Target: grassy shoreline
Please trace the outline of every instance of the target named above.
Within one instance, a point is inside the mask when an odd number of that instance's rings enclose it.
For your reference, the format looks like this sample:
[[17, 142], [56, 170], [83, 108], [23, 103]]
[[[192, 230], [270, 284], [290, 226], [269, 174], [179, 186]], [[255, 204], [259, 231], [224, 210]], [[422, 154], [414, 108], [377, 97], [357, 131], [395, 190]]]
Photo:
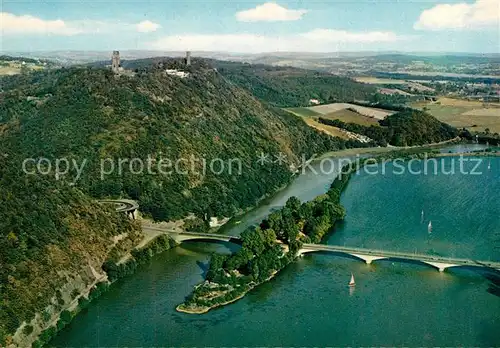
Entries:
[[[212, 309], [232, 303], [240, 299], [257, 286], [273, 278], [277, 273], [296, 260], [303, 243], [319, 243], [327, 233], [331, 231], [337, 221], [342, 220], [346, 213], [340, 202], [340, 196], [350, 178], [350, 174], [357, 170], [356, 166], [348, 165], [343, 171], [344, 175], [335, 177], [327, 193], [320, 195], [311, 201], [302, 203], [295, 197], [291, 197], [280, 211], [272, 213], [257, 227], [249, 229], [242, 233], [242, 248], [237, 252], [229, 256], [221, 256], [213, 255], [210, 261], [210, 267], [204, 282], [196, 286], [193, 291], [184, 302], [176, 307], [176, 311], [191, 314], [200, 314], [205, 313]], [[266, 254], [266, 249], [271, 252]]]
[[186, 308], [184, 304], [179, 304], [176, 308], [177, 311], [189, 314], [202, 314], [206, 313], [212, 309], [224, 306], [237, 301], [245, 296], [245, 295], [256, 287], [274, 278], [278, 273], [278, 271], [276, 271], [271, 274], [272, 275], [260, 283], [256, 283], [249, 285], [250, 287], [246, 290], [245, 290], [238, 296], [234, 298], [224, 302], [215, 304], [211, 306], [202, 307], [194, 308]]
[[[330, 190], [337, 186], [339, 194], [344, 190], [351, 174], [355, 173], [361, 166], [365, 165], [367, 161], [374, 159], [378, 162], [392, 158], [396, 155], [401, 155], [408, 159], [422, 156], [422, 152], [431, 151], [429, 158], [438, 157], [448, 157], [464, 155], [481, 157], [482, 156], [500, 156], [500, 152], [496, 152], [481, 151], [465, 153], [442, 153], [436, 152], [437, 148], [442, 147], [447, 144], [440, 144], [440, 146], [429, 146], [391, 151], [384, 151], [378, 152], [376, 156], [370, 157], [363, 160], [356, 166], [348, 165], [346, 171], [343, 170], [343, 178], [336, 177], [333, 181]], [[201, 314], [206, 313], [212, 309], [232, 303], [244, 297], [250, 291], [264, 282], [273, 278], [276, 274], [287, 266], [288, 264], [280, 268], [275, 270], [272, 275], [263, 281], [259, 282], [253, 282], [246, 284], [247, 288], [233, 298], [219, 303], [213, 303], [209, 305], [205, 304], [197, 304], [196, 301], [186, 304], [187, 302], [181, 304], [176, 307], [176, 311], [191, 314]], [[298, 254], [292, 254], [290, 263], [296, 259]], [[334, 222], [327, 230], [331, 232], [334, 225]], [[200, 296], [200, 301], [204, 303], [206, 299]], [[206, 283], [211, 284], [207, 279]], [[320, 236], [322, 240], [324, 235]], [[389, 156], [384, 156], [385, 153]], [[215, 286], [220, 285], [215, 283]]]

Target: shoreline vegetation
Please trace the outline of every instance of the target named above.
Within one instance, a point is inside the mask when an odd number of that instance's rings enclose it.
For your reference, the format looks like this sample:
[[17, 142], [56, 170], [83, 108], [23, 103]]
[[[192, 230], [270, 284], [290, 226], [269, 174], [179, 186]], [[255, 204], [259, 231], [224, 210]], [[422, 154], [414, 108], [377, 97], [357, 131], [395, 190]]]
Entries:
[[[74, 310], [61, 313], [55, 325], [43, 330], [38, 339], [33, 343], [33, 347], [43, 347], [81, 311], [85, 309], [92, 301], [98, 298], [108, 290], [110, 286], [118, 280], [134, 273], [139, 266], [146, 263], [153, 257], [178, 245], [173, 239], [166, 235], [158, 235], [143, 246], [132, 250], [130, 258], [122, 262], [113, 255], [101, 265], [103, 270], [107, 274], [107, 278], [95, 284], [86, 296], [82, 295], [78, 300], [78, 304]], [[434, 157], [444, 157], [461, 155], [456, 153], [441, 153], [436, 150], [451, 143], [446, 141], [446, 144], [439, 144], [407, 148], [362, 148], [341, 150], [334, 152], [327, 153], [313, 160], [315, 161], [327, 157], [347, 156], [351, 153], [358, 155], [366, 154], [371, 156], [364, 159], [363, 164], [371, 160], [387, 160], [396, 156], [402, 156], [408, 159], [418, 156], [424, 151], [429, 150]], [[184, 303], [180, 304], [176, 307], [176, 311], [191, 314], [203, 314], [212, 309], [233, 303], [244, 297], [250, 291], [257, 286], [274, 278], [285, 265], [281, 268], [271, 271], [268, 277], [259, 282], [251, 282], [243, 286], [238, 286], [236, 291], [231, 292], [228, 298], [221, 302], [214, 303], [209, 306], [195, 306]], [[345, 214], [343, 208], [340, 204], [340, 195], [346, 186], [351, 174], [361, 168], [357, 166], [344, 166], [342, 174], [343, 180], [334, 179], [329, 192], [334, 188], [337, 201], [337, 207]], [[471, 151], [463, 154], [473, 156], [500, 156], [500, 151], [491, 148]], [[206, 280], [205, 282], [197, 285], [191, 296], [195, 293], [214, 286], [210, 281]], [[333, 226], [337, 220], [328, 222], [330, 227], [323, 226], [323, 233], [314, 238], [319, 242], [322, 238]], [[289, 244], [279, 242], [284, 254], [290, 254]], [[299, 241], [307, 241], [307, 235], [299, 231]], [[314, 202], [312, 205], [317, 205], [323, 195], [310, 202], [306, 202], [301, 205]], [[263, 197], [262, 201], [269, 198], [287, 186], [279, 188], [274, 194]], [[286, 207], [269, 215], [268, 219], [275, 219], [271, 215], [283, 212]], [[228, 294], [227, 288], [225, 294], [223, 289], [216, 290], [219, 296]], [[289, 206], [296, 205], [295, 197], [288, 204]], [[298, 227], [306, 226], [300, 223]], [[243, 215], [244, 212], [234, 217]], [[116, 253], [110, 252], [110, 256]], [[263, 223], [269, 220], [265, 219]], [[287, 263], [292, 262], [294, 258]]]
[[176, 311], [192, 314], [200, 314], [205, 313], [212, 309], [229, 304], [243, 298], [245, 294], [257, 286], [271, 279], [282, 269], [295, 260], [303, 243], [319, 243], [328, 232], [332, 229], [336, 222], [342, 220], [345, 216], [345, 210], [340, 203], [340, 196], [356, 167], [349, 165], [342, 168], [342, 174], [334, 179], [327, 193], [323, 194], [308, 202], [302, 203], [295, 197], [290, 197], [283, 208], [270, 214], [258, 227], [252, 227], [246, 230], [241, 234], [242, 248], [231, 255], [212, 255], [205, 282], [197, 285], [184, 302], [176, 307]]
[[[242, 298], [251, 290], [261, 284], [272, 279], [278, 272], [296, 259], [297, 253], [304, 242], [320, 243], [326, 233], [331, 231], [337, 221], [342, 220], [345, 215], [345, 210], [340, 203], [340, 195], [347, 185], [351, 175], [370, 162], [375, 163], [396, 158], [401, 158], [408, 160], [414, 158], [426, 158], [456, 156], [461, 155], [456, 153], [442, 153], [437, 149], [451, 142], [431, 146], [422, 146], [411, 148], [395, 149], [391, 151], [373, 154], [366, 158], [344, 166], [341, 170], [341, 174], [335, 178], [326, 194], [321, 195], [309, 202], [302, 203], [295, 197], [291, 197], [282, 209], [272, 213], [257, 227], [250, 228], [242, 233], [242, 249], [232, 255], [224, 256], [216, 254], [212, 255], [209, 268], [204, 282], [195, 286], [193, 291], [184, 302], [176, 307], [176, 311], [191, 314], [201, 314], [206, 313], [212, 309], [233, 303]], [[264, 271], [271, 272], [265, 279], [260, 279], [259, 258], [269, 249], [277, 246], [281, 247], [265, 265]], [[498, 151], [489, 148], [484, 150], [473, 151], [465, 154], [472, 156], [500, 156]], [[304, 213], [305, 209], [309, 212], [320, 211], [319, 215], [313, 216]], [[308, 224], [311, 218], [318, 224], [311, 229]], [[283, 220], [290, 216], [293, 221], [283, 224]], [[431, 150], [423, 156], [421, 152]], [[261, 248], [256, 247], [261, 242]]]
[[[110, 286], [118, 280], [134, 273], [139, 266], [146, 263], [153, 257], [178, 245], [175, 241], [165, 234], [157, 236], [142, 247], [132, 250], [130, 259], [120, 263], [116, 257], [111, 257], [103, 263], [102, 268], [108, 276], [105, 280], [97, 282], [87, 294], [80, 296], [76, 309], [63, 311], [55, 325], [43, 330], [38, 339], [33, 343], [32, 347], [43, 347], [79, 313], [83, 310], [94, 300], [98, 298], [108, 290]], [[251, 282], [231, 288], [230, 287], [215, 289], [219, 284], [207, 280], [203, 283], [197, 285], [187, 301], [177, 306], [176, 311], [191, 314], [203, 314], [212, 309], [230, 304], [239, 300], [255, 287], [274, 278], [278, 272], [297, 257], [290, 255], [291, 248], [288, 243], [274, 241], [282, 250], [281, 258], [287, 261], [282, 267], [271, 271], [265, 279], [257, 282]], [[292, 241], [296, 252], [299, 245], [305, 241], [320, 242], [323, 237], [345, 214], [345, 210], [340, 204], [340, 195], [348, 183], [350, 175], [361, 168], [358, 162], [358, 166], [352, 166], [346, 165], [342, 170], [342, 178], [335, 178], [326, 194], [318, 196], [312, 201], [300, 204], [295, 197], [290, 198], [285, 207], [278, 211], [272, 213], [261, 223], [265, 226], [276, 223], [276, 219], [290, 212], [286, 207], [293, 208], [292, 212], [297, 213], [297, 208], [309, 211], [325, 200], [326, 196], [335, 198], [333, 206], [342, 214], [335, 219], [327, 219], [318, 225], [309, 228], [309, 232], [314, 231], [319, 232], [312, 238], [303, 231], [298, 231], [295, 245]], [[450, 143], [431, 146], [422, 146], [411, 148], [368, 148], [348, 149], [322, 155], [313, 161], [330, 156], [329, 157], [347, 156], [350, 151], [357, 155], [365, 154], [370, 156], [364, 159], [361, 165], [374, 160], [387, 160], [397, 156], [409, 159], [421, 155], [422, 151], [433, 150], [429, 153], [435, 157], [459, 156], [457, 153], [440, 153], [437, 149]], [[195, 305], [191, 302], [197, 295], [206, 296], [207, 289], [212, 291], [212, 301], [222, 298], [222, 302], [215, 302], [209, 305]], [[472, 156], [500, 156], [500, 151], [492, 148], [481, 150], [476, 150], [461, 154]], [[234, 279], [234, 276], [244, 279], [242, 273], [235, 273], [228, 278]], [[302, 220], [295, 228], [304, 228], [307, 224]], [[284, 189], [286, 186], [277, 190], [274, 194]], [[214, 263], [211, 259], [210, 268]], [[269, 195], [262, 200], [273, 196]], [[217, 254], [212, 256], [218, 258]]]
[[116, 253], [110, 252], [110, 255], [116, 255], [109, 258], [103, 263], [102, 268], [107, 277], [93, 286], [87, 295], [83, 295], [78, 298], [77, 305], [74, 310], [64, 310], [60, 315], [58, 320], [54, 325], [49, 327], [42, 331], [37, 340], [33, 342], [32, 347], [36, 348], [40, 348], [49, 343], [52, 338], [67, 325], [68, 325], [77, 314], [86, 308], [94, 300], [100, 297], [103, 293], [107, 292], [111, 285], [120, 279], [134, 273], [139, 266], [148, 262], [154, 256], [172, 248], [178, 245], [174, 240], [167, 235], [163, 234], [153, 239], [141, 248], [136, 248], [131, 251], [132, 257], [125, 262], [120, 263]]
[[210, 310], [215, 308], [224, 306], [237, 301], [242, 298], [250, 291], [257, 286], [270, 280], [279, 272], [275, 270], [268, 278], [263, 281], [259, 283], [252, 284], [243, 292], [239, 295], [233, 298], [221, 303], [214, 304], [213, 306], [209, 307], [188, 308], [183, 304], [176, 306], [176, 311], [191, 314], [202, 314], [206, 313]]

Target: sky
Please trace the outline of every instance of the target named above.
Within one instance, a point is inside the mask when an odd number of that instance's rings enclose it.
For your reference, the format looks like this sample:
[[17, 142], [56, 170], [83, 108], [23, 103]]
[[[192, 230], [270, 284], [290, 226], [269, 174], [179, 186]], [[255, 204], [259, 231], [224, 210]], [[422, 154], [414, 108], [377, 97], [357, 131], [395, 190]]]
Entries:
[[164, 0], [144, 1], [128, 0], [2, 0], [0, 23], [0, 47], [3, 52], [69, 50], [97, 51], [108, 50], [214, 51], [242, 53], [256, 53], [281, 51], [292, 52], [386, 51], [500, 53], [500, 0], [453, 1], [439, 0], [313, 0], [294, 1], [282, 0], [274, 2], [238, 0]]

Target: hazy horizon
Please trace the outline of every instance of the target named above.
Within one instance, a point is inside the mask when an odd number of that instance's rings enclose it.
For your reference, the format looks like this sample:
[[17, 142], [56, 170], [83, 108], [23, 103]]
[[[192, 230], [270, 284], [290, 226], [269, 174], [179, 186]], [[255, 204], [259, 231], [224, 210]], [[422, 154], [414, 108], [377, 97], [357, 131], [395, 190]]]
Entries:
[[0, 19], [0, 30], [2, 34], [2, 51], [29, 52], [70, 50], [135, 50], [233, 52], [240, 54], [260, 54], [268, 52], [358, 52], [366, 51], [443, 52], [500, 53], [500, 34], [498, 30], [500, 21], [499, 0], [479, 0], [464, 2], [460, 0], [428, 0], [424, 2], [405, 1], [391, 2], [341, 2], [337, 1], [305, 2], [282, 0], [275, 2], [247, 1], [243, 2], [219, 1], [210, 3], [169, 1], [148, 3], [118, 0], [110, 11], [97, 0], [89, 0], [82, 2], [57, 0], [53, 2], [22, 2], [4, 1]]

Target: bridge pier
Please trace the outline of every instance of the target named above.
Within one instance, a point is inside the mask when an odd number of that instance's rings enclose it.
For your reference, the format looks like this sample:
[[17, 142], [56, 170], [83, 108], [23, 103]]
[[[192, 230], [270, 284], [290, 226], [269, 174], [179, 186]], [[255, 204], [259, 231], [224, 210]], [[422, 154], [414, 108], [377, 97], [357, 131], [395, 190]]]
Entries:
[[441, 272], [444, 272], [444, 270], [450, 267], [458, 266], [454, 264], [450, 264], [438, 262], [422, 261], [438, 269], [440, 273]]
[[380, 256], [364, 255], [354, 254], [350, 253], [350, 255], [354, 256], [363, 260], [367, 264], [371, 264], [372, 262], [373, 261], [381, 259], [384, 259], [388, 257]]
[[136, 210], [134, 209], [130, 211], [127, 211], [127, 215], [132, 217], [133, 220], [135, 220], [135, 212]]
[[[168, 234], [175, 242], [179, 244], [185, 241], [196, 240], [212, 240], [224, 242], [230, 242], [242, 245], [241, 244], [240, 239], [237, 237], [226, 235], [221, 235], [205, 233], [187, 232], [176, 232], [168, 230], [164, 230], [163, 233]], [[161, 228], [155, 228], [147, 227], [153, 229], [157, 231], [161, 231]]]

